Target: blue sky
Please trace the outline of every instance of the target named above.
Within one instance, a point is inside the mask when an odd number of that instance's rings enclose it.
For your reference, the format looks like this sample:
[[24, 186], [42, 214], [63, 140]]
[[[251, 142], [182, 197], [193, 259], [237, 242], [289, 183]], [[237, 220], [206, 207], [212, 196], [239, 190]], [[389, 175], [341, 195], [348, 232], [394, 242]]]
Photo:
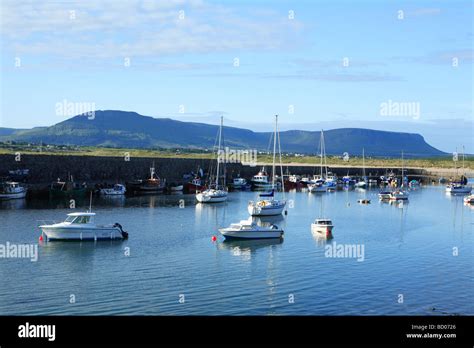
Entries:
[[[450, 153], [463, 145], [473, 154], [473, 1], [281, 1], [172, 1], [109, 0], [99, 1], [30, 1], [2, 0], [1, 5], [1, 107], [0, 126], [18, 128], [51, 125], [69, 117], [56, 113], [56, 104], [65, 101], [76, 103], [94, 103], [97, 109], [116, 109], [133, 111], [155, 117], [170, 117], [178, 120], [217, 123], [220, 115], [224, 115], [226, 125], [260, 130], [271, 130], [272, 115], [280, 114], [282, 129], [300, 129], [317, 130], [321, 128], [359, 127], [421, 133], [430, 144]], [[399, 105], [417, 105], [419, 113], [408, 112], [381, 114], [381, 104], [390, 102]]]

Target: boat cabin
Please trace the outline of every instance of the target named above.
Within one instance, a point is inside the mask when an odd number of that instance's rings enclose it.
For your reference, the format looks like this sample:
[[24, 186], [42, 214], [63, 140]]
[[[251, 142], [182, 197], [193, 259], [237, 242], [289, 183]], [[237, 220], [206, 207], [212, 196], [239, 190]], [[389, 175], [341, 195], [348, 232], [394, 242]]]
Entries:
[[331, 226], [332, 224], [332, 220], [330, 219], [316, 219], [314, 223], [318, 225], [324, 225]]
[[66, 220], [64, 221], [65, 223], [74, 224], [89, 224], [93, 223], [95, 213], [70, 213], [69, 215], [68, 213]]

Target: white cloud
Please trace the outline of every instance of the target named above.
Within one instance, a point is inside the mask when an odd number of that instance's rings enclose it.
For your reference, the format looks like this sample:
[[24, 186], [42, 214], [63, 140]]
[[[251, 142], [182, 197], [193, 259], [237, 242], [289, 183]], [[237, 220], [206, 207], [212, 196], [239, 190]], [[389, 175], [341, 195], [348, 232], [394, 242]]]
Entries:
[[[104, 0], [91, 2], [73, 1], [47, 1], [43, 2], [6, 0], [1, 3], [1, 25], [4, 49], [15, 54], [40, 54], [72, 58], [93, 57], [104, 58], [130, 56], [144, 56], [183, 53], [206, 53], [253, 49], [266, 50], [287, 47], [295, 40], [294, 35], [301, 31], [302, 25], [296, 20], [288, 20], [286, 14], [261, 11], [243, 13], [230, 7], [209, 5], [199, 0], [188, 1], [180, 0], [169, 1], [133, 0], [118, 1]], [[180, 11], [184, 11], [184, 18], [180, 18]]]

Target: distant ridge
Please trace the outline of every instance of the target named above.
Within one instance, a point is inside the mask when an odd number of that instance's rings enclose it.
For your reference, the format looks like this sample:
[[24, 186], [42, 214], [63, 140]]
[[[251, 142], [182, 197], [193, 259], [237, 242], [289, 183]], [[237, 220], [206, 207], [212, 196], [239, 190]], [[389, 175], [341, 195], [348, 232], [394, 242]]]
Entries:
[[[85, 146], [102, 146], [132, 148], [176, 148], [209, 149], [214, 146], [218, 126], [200, 123], [178, 121], [167, 118], [155, 118], [141, 115], [137, 113], [113, 110], [96, 111], [93, 120], [84, 115], [78, 115], [52, 126], [18, 130], [9, 128], [0, 128], [0, 141], [22, 141], [34, 143], [59, 144], [69, 144]], [[446, 154], [428, 144], [421, 135], [417, 134], [353, 128], [325, 130], [326, 151], [328, 155], [342, 155], [345, 151], [352, 155], [360, 155], [363, 147], [367, 156], [388, 157], [400, 157], [402, 149], [407, 157], [432, 157]], [[267, 151], [271, 132], [254, 132], [250, 130], [232, 127], [224, 127], [225, 146], [235, 149], [256, 149], [260, 151]], [[290, 130], [281, 132], [281, 144], [283, 152], [311, 154], [318, 153], [319, 131]]]

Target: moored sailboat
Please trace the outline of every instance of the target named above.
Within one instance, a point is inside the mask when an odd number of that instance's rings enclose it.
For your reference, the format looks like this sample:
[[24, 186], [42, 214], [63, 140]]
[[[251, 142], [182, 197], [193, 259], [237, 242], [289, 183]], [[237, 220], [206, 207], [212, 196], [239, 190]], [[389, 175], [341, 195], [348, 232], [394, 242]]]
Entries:
[[280, 141], [278, 129], [278, 115], [275, 116], [275, 124], [273, 154], [272, 177], [271, 185], [272, 191], [266, 195], [261, 193], [260, 197], [269, 197], [255, 202], [251, 200], [248, 204], [248, 211], [251, 216], [267, 216], [278, 215], [282, 213], [286, 205], [286, 200], [277, 200], [274, 198], [275, 188], [275, 182], [276, 172], [275, 168], [276, 154], [276, 145], [278, 139], [278, 146], [280, 163], [282, 184], [283, 185], [282, 190], [284, 196], [284, 181], [283, 170], [281, 160], [281, 154]]
[[196, 200], [200, 203], [217, 203], [226, 201], [228, 196], [228, 192], [225, 188], [225, 173], [223, 176], [224, 185], [219, 186], [220, 166], [221, 159], [219, 158], [220, 154], [221, 146], [222, 133], [223, 123], [223, 116], [221, 119], [219, 130], [218, 140], [217, 161], [215, 183], [209, 186], [211, 187], [201, 192], [198, 191], [196, 194]]

